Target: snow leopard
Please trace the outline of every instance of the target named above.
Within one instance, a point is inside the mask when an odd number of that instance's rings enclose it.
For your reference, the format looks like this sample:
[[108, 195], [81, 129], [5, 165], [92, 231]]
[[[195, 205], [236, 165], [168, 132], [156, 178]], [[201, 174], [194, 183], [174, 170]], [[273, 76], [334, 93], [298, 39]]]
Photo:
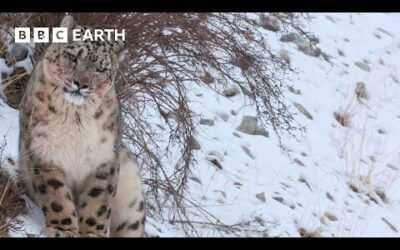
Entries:
[[[45, 223], [42, 233], [45, 237], [140, 237], [144, 236], [145, 214], [145, 203], [139, 169], [133, 154], [122, 144], [121, 127], [121, 113], [120, 102], [117, 96], [115, 82], [120, 60], [126, 48], [125, 41], [73, 41], [69, 40], [65, 43], [53, 43], [49, 45], [41, 59], [37, 62], [20, 105], [19, 165], [22, 179], [26, 187], [28, 196], [40, 207], [44, 215]], [[90, 27], [80, 26], [72, 16], [68, 15], [63, 18], [60, 27], [67, 27], [69, 32], [73, 29], [90, 29]]]

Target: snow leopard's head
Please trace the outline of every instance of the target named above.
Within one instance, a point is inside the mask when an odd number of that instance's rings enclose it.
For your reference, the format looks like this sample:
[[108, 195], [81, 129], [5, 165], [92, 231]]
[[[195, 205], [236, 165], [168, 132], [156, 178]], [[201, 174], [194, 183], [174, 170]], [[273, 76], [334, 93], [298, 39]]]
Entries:
[[91, 95], [101, 94], [110, 86], [114, 84], [114, 80], [118, 69], [119, 62], [125, 47], [125, 42], [120, 40], [116, 41], [72, 41], [72, 29], [81, 29], [83, 32], [90, 28], [77, 25], [74, 19], [70, 16], [65, 16], [60, 27], [67, 27], [69, 32], [69, 43], [54, 43], [49, 46], [45, 53], [43, 63], [43, 67], [46, 78], [63, 88], [67, 100], [77, 105], [83, 104], [87, 98]]

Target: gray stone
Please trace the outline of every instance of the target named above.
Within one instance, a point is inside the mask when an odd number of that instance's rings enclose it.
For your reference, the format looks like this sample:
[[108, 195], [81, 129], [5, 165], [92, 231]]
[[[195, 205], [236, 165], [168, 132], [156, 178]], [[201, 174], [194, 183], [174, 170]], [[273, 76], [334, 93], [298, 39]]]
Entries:
[[214, 120], [212, 119], [206, 119], [202, 118], [200, 121], [200, 124], [210, 126], [214, 126], [215, 124]]
[[313, 36], [309, 36], [311, 37], [309, 38], [311, 42], [316, 43], [314, 44], [318, 44], [320, 41], [318, 37], [311, 35]]
[[393, 170], [397, 170], [396, 171], [398, 170], [398, 166], [397, 168], [396, 165], [390, 163], [386, 163], [386, 166]]
[[266, 201], [265, 193], [263, 192], [256, 194], [256, 198], [265, 203]]
[[294, 94], [299, 95], [301, 95], [301, 91], [297, 89], [297, 91], [293, 86], [289, 86], [288, 89], [288, 90]]
[[336, 23], [335, 19], [331, 16], [327, 15], [326, 18], [327, 19], [332, 22], [335, 23]]
[[368, 98], [366, 88], [365, 83], [361, 82], [357, 82], [355, 90], [355, 95], [356, 93], [357, 98], [361, 98], [366, 99]]
[[191, 141], [193, 149], [196, 150], [200, 150], [201, 148], [200, 144], [198, 142], [195, 138], [192, 138], [192, 141]]
[[255, 135], [259, 135], [267, 137], [269, 137], [269, 132], [265, 129], [262, 127], [257, 126], [255, 133]]
[[195, 182], [201, 185], [202, 184], [201, 180], [197, 177], [193, 176], [188, 178]]
[[10, 57], [11, 59], [13, 58], [16, 62], [24, 60], [28, 55], [29, 52], [27, 47], [21, 44], [17, 43], [15, 43], [12, 48], [10, 53]]
[[317, 48], [313, 48], [310, 44], [301, 44], [303, 45], [298, 45], [298, 49], [304, 53], [304, 54], [315, 57], [319, 57], [321, 54], [321, 49]]
[[316, 40], [318, 38], [312, 38], [311, 41], [303, 36], [297, 33], [290, 33], [282, 36], [280, 39], [281, 42], [291, 42], [297, 45], [298, 50], [299, 50], [306, 54], [307, 55], [311, 56], [318, 57], [320, 56], [322, 51], [318, 48], [314, 48], [314, 47], [311, 42], [315, 42], [316, 43], [320, 41]]
[[393, 75], [390, 75], [392, 79], [395, 83], [400, 83], [398, 79]]
[[257, 129], [257, 118], [252, 116], [244, 116], [242, 119], [240, 126], [236, 129], [244, 133], [254, 135]]
[[335, 202], [335, 200], [333, 196], [328, 192], [327, 191], [326, 196], [327, 198], [333, 202]]
[[219, 169], [223, 169], [222, 165], [218, 159], [214, 158], [213, 159], [209, 159], [210, 162]]
[[257, 118], [252, 116], [244, 116], [240, 125], [237, 129], [239, 131], [247, 134], [254, 135], [259, 135], [267, 137], [269, 137], [269, 132], [265, 129], [264, 128], [257, 125]]
[[238, 94], [239, 92], [240, 91], [236, 88], [232, 87], [233, 88], [227, 88], [222, 91], [222, 94], [227, 97], [232, 97]]
[[310, 46], [310, 42], [308, 39], [301, 35], [297, 33], [290, 33], [283, 35], [280, 39], [280, 41], [285, 42], [291, 42], [299, 46], [306, 47], [306, 46]]
[[366, 63], [362, 62], [358, 62], [360, 61], [356, 62], [355, 61], [355, 65], [359, 67], [361, 69], [367, 72], [370, 72], [371, 70], [371, 68]]
[[204, 74], [200, 76], [200, 80], [207, 84], [210, 84], [214, 82], [214, 78], [207, 72], [204, 73]]
[[241, 138], [241, 137], [237, 132], [233, 132], [233, 135], [239, 138]]
[[385, 134], [386, 133], [383, 129], [379, 129], [376, 131], [380, 134]]
[[369, 156], [368, 157], [368, 158], [370, 161], [375, 163], [376, 161], [376, 160], [375, 156], [371, 155]]
[[280, 31], [280, 27], [279, 22], [276, 18], [268, 15], [262, 15], [260, 18], [260, 26], [261, 26], [266, 29], [275, 32]]
[[285, 202], [283, 201], [285, 200], [281, 197], [272, 197], [273, 199], [281, 203]]
[[217, 169], [223, 169], [222, 164], [223, 158], [222, 154], [215, 150], [213, 150], [208, 153], [207, 160], [211, 162]]
[[297, 158], [294, 158], [294, 163], [295, 163], [301, 166], [305, 166], [304, 163]]
[[300, 35], [296, 33], [288, 33], [290, 34], [285, 34], [281, 36], [280, 41], [283, 42], [294, 42], [297, 38], [298, 40]]
[[251, 152], [249, 148], [245, 145], [241, 145], [241, 146], [243, 150], [246, 154], [248, 156], [252, 159], [255, 159], [255, 157]]
[[337, 49], [337, 51], [339, 55], [344, 57], [345, 56], [344, 52], [340, 49]]
[[294, 101], [294, 105], [299, 111], [300, 112], [308, 118], [308, 119], [313, 120], [313, 117], [312, 116], [307, 110], [304, 106], [299, 103], [295, 103]]
[[312, 190], [312, 189], [308, 182], [307, 181], [303, 176], [300, 176], [298, 180], [300, 182], [305, 184], [310, 190], [311, 192]]
[[[309, 54], [310, 56], [319, 57], [322, 53], [322, 52], [320, 48], [316, 48], [312, 50], [311, 54]], [[326, 55], [325, 52], [323, 56], [325, 60], [327, 60], [330, 58], [326, 56], [328, 55]]]
[[327, 212], [325, 212], [324, 215], [331, 221], [337, 221], [338, 219], [336, 216], [331, 213]]
[[223, 155], [217, 151], [215, 150], [213, 150], [209, 152], [208, 155], [212, 157], [218, 158], [218, 160], [223, 161], [224, 159]]
[[224, 112], [217, 112], [217, 114], [220, 118], [226, 122], [229, 118], [229, 114], [228, 114]]
[[289, 53], [287, 50], [281, 49], [279, 52], [279, 57], [288, 64], [290, 64], [291, 60]]

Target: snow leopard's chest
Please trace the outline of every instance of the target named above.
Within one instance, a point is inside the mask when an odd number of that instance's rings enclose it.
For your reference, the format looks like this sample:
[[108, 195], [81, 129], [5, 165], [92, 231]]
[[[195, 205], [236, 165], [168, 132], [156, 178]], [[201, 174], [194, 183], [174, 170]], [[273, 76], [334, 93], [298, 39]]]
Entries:
[[83, 116], [86, 114], [81, 114], [79, 120], [73, 116], [65, 118], [61, 116], [53, 119], [49, 119], [47, 123], [38, 125], [30, 131], [33, 133], [31, 147], [39, 158], [44, 162], [58, 166], [65, 171], [68, 182], [72, 185], [78, 184], [85, 180], [88, 175], [94, 171], [97, 167], [103, 163], [109, 162], [113, 160], [115, 147], [115, 135], [105, 130], [104, 129], [104, 121], [100, 121], [95, 119], [88, 119]]

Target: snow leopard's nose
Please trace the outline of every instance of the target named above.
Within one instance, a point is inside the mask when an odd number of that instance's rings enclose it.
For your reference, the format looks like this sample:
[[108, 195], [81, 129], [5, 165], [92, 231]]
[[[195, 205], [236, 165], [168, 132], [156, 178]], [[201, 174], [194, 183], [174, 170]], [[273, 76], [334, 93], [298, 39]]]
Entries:
[[74, 85], [79, 89], [87, 89], [89, 86], [86, 82], [84, 83], [74, 80]]

